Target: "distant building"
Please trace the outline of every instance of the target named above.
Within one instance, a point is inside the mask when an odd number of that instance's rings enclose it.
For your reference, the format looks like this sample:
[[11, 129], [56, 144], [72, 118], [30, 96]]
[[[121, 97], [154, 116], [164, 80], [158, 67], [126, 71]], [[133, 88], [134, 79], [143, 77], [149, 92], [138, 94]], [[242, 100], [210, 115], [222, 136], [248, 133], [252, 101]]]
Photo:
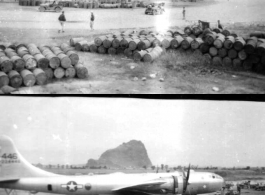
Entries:
[[20, 0], [0, 0], [0, 4], [2, 2], [11, 3], [15, 3], [19, 1]]

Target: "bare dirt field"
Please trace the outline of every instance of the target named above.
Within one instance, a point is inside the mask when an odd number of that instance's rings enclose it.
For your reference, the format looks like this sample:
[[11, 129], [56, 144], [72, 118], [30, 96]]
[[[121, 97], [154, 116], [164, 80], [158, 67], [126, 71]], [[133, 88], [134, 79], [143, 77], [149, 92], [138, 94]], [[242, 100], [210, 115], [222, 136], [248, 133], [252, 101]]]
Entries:
[[[0, 3], [0, 42], [16, 42], [41, 44], [45, 44], [69, 42], [69, 39], [73, 37], [83, 37], [89, 40], [93, 40], [96, 36], [129, 29], [134, 29], [139, 30], [145, 28], [160, 30], [171, 28], [178, 29], [183, 29], [183, 27], [199, 19], [209, 21], [214, 26], [219, 18], [232, 30], [239, 34], [248, 34], [250, 31], [261, 30], [265, 31], [263, 26], [265, 15], [261, 5], [265, 5], [265, 2], [258, 0], [232, 0], [228, 1], [217, 1], [210, 3], [206, 2], [200, 3], [171, 3], [166, 6], [166, 14], [153, 16], [144, 14], [144, 8], [126, 9], [93, 9], [96, 18], [94, 31], [89, 31], [89, 19], [91, 10], [87, 9], [64, 8], [67, 20], [65, 33], [58, 33], [59, 25], [58, 21], [59, 13], [47, 12], [44, 13], [37, 11], [37, 7], [27, 7], [21, 6], [11, 3]], [[178, 51], [173, 53], [168, 52], [152, 63], [134, 63], [132, 59], [127, 58], [122, 55], [117, 55], [113, 56], [78, 52], [81, 62], [88, 68], [89, 76], [87, 80], [73, 79], [68, 79], [54, 80], [44, 86], [36, 86], [28, 88], [24, 87], [20, 88], [18, 93], [60, 94], [65, 93], [77, 94], [104, 93], [110, 94], [169, 93], [236, 93], [240, 94], [245, 93], [265, 93], [265, 76], [251, 72], [234, 71], [223, 67], [214, 67], [202, 61], [202, 59], [195, 54]], [[182, 20], [181, 10], [183, 5], [187, 7], [186, 21]]]

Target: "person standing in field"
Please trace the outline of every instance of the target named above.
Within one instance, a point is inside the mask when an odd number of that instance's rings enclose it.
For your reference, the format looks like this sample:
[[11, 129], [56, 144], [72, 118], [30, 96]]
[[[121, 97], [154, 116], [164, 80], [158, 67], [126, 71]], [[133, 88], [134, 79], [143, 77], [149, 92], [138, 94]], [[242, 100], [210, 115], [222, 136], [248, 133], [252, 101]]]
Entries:
[[225, 195], [225, 187], [222, 187], [221, 190], [221, 195]]
[[93, 13], [94, 12], [91, 12], [90, 25], [91, 30], [95, 30], [93, 28], [95, 17]]
[[223, 26], [221, 24], [219, 19], [218, 21], [218, 28], [223, 30]]
[[184, 6], [183, 8], [183, 12], [182, 10], [183, 16], [183, 20], [185, 20], [185, 15], [186, 11]]
[[241, 194], [241, 188], [239, 184], [237, 184], [237, 190], [239, 195]]
[[[66, 20], [64, 13], [64, 11], [62, 11], [62, 13], [59, 17], [58, 19], [61, 25], [61, 29], [63, 33], [64, 31], [64, 27]], [[60, 33], [60, 30], [57, 32]]]

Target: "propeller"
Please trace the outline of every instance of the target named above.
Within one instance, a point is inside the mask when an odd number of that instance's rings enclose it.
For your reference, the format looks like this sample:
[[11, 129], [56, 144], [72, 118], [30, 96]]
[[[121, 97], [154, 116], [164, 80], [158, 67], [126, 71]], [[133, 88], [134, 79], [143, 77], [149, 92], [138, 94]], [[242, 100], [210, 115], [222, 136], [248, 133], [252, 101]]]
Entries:
[[184, 180], [183, 193], [184, 195], [187, 189], [187, 187], [189, 183], [188, 184], [190, 173], [190, 163], [189, 165], [187, 173], [187, 176], [186, 176], [184, 171], [183, 170]]

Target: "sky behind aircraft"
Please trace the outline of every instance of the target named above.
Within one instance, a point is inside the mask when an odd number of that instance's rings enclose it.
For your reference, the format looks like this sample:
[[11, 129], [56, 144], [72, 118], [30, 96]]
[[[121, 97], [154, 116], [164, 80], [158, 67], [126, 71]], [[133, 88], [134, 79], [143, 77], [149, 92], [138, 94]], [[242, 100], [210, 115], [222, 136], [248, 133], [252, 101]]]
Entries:
[[17, 147], [29, 162], [48, 164], [85, 164], [89, 158], [98, 159], [101, 154], [108, 149], [114, 148], [123, 143], [133, 139], [142, 141], [147, 149], [149, 157], [154, 165], [167, 164], [172, 165], [186, 165], [190, 164], [202, 166], [264, 166], [265, 155], [261, 155], [265, 147], [265, 133], [264, 129], [265, 123], [265, 104], [254, 102], [210, 101], [164, 100], [87, 98], [72, 97], [60, 98], [39, 97], [35, 98], [23, 97], [2, 97], [0, 103], [0, 118], [1, 128], [0, 133], [12, 137]]

